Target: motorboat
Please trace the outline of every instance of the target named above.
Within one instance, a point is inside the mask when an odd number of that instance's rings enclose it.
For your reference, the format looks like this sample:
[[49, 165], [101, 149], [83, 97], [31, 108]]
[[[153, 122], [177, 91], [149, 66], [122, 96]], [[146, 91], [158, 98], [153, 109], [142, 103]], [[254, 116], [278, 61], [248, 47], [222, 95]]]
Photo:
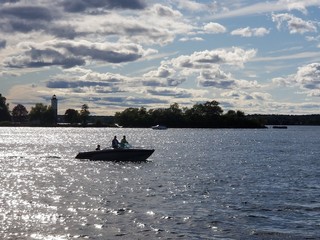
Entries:
[[75, 158], [80, 159], [98, 160], [107, 161], [146, 161], [152, 154], [155, 150], [153, 149], [131, 148], [119, 148], [115, 149], [111, 148], [107, 148], [109, 149], [95, 150], [96, 151], [80, 152], [78, 153]]
[[168, 128], [166, 126], [160, 125], [159, 125], [152, 126], [152, 129], [157, 130], [165, 130]]

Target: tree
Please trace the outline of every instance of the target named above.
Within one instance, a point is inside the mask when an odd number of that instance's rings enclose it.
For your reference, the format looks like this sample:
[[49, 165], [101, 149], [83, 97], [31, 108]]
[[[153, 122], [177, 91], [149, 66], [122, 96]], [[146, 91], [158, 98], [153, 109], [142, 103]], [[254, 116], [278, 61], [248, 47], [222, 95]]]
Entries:
[[118, 112], [115, 114], [115, 121], [121, 125], [131, 127], [140, 127], [150, 124], [148, 123], [149, 117], [149, 116], [145, 108], [141, 107], [140, 109], [136, 108], [129, 108], [125, 109], [122, 113]]
[[15, 106], [12, 111], [12, 120], [15, 122], [26, 122], [28, 118], [28, 112], [25, 107], [21, 104], [19, 104]]
[[42, 104], [43, 103], [38, 103], [34, 106], [36, 107], [32, 107], [30, 112], [29, 115], [31, 121], [37, 122], [41, 124], [53, 124], [55, 121], [53, 112], [52, 108]]
[[71, 124], [78, 123], [80, 120], [80, 116], [78, 111], [74, 109], [67, 109], [64, 116], [65, 121]]
[[11, 117], [9, 111], [9, 104], [6, 103], [6, 98], [1, 95], [3, 94], [0, 94], [0, 121], [10, 121], [11, 119]]
[[223, 112], [222, 108], [219, 106], [219, 102], [218, 102], [214, 100], [210, 102], [208, 100], [204, 105], [205, 112], [207, 116], [220, 116]]
[[80, 118], [83, 125], [86, 125], [90, 114], [90, 111], [88, 110], [89, 108], [87, 104], [83, 104], [80, 111]]

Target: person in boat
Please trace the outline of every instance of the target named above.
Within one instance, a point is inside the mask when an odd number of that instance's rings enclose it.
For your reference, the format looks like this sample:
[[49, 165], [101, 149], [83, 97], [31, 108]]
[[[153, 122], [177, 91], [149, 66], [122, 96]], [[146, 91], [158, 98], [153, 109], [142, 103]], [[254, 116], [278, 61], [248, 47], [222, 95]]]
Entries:
[[125, 137], [124, 135], [120, 143], [120, 148], [128, 148], [129, 143], [128, 142], [126, 139], [126, 135]]
[[98, 151], [101, 150], [100, 145], [97, 145], [96, 149], [94, 150]]
[[117, 140], [117, 136], [114, 136], [114, 139], [112, 141], [112, 148], [116, 149], [119, 148], [119, 141]]

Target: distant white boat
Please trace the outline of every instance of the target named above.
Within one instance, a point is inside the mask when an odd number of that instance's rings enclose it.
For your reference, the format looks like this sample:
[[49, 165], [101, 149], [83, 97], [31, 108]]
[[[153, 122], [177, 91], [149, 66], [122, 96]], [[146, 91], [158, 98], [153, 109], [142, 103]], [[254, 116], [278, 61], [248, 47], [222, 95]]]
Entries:
[[277, 125], [279, 126], [273, 126], [274, 129], [287, 129], [287, 126], [281, 125]]
[[157, 130], [165, 130], [168, 128], [166, 126], [160, 125], [159, 125], [152, 126], [152, 129]]

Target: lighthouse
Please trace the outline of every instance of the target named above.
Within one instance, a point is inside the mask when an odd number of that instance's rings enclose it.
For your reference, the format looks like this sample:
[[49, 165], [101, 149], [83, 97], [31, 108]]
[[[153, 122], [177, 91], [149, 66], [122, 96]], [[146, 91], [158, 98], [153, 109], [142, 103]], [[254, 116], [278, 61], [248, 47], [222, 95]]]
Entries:
[[57, 124], [58, 116], [58, 101], [56, 97], [56, 95], [53, 95], [51, 99], [51, 106], [53, 113], [53, 115], [54, 123]]

